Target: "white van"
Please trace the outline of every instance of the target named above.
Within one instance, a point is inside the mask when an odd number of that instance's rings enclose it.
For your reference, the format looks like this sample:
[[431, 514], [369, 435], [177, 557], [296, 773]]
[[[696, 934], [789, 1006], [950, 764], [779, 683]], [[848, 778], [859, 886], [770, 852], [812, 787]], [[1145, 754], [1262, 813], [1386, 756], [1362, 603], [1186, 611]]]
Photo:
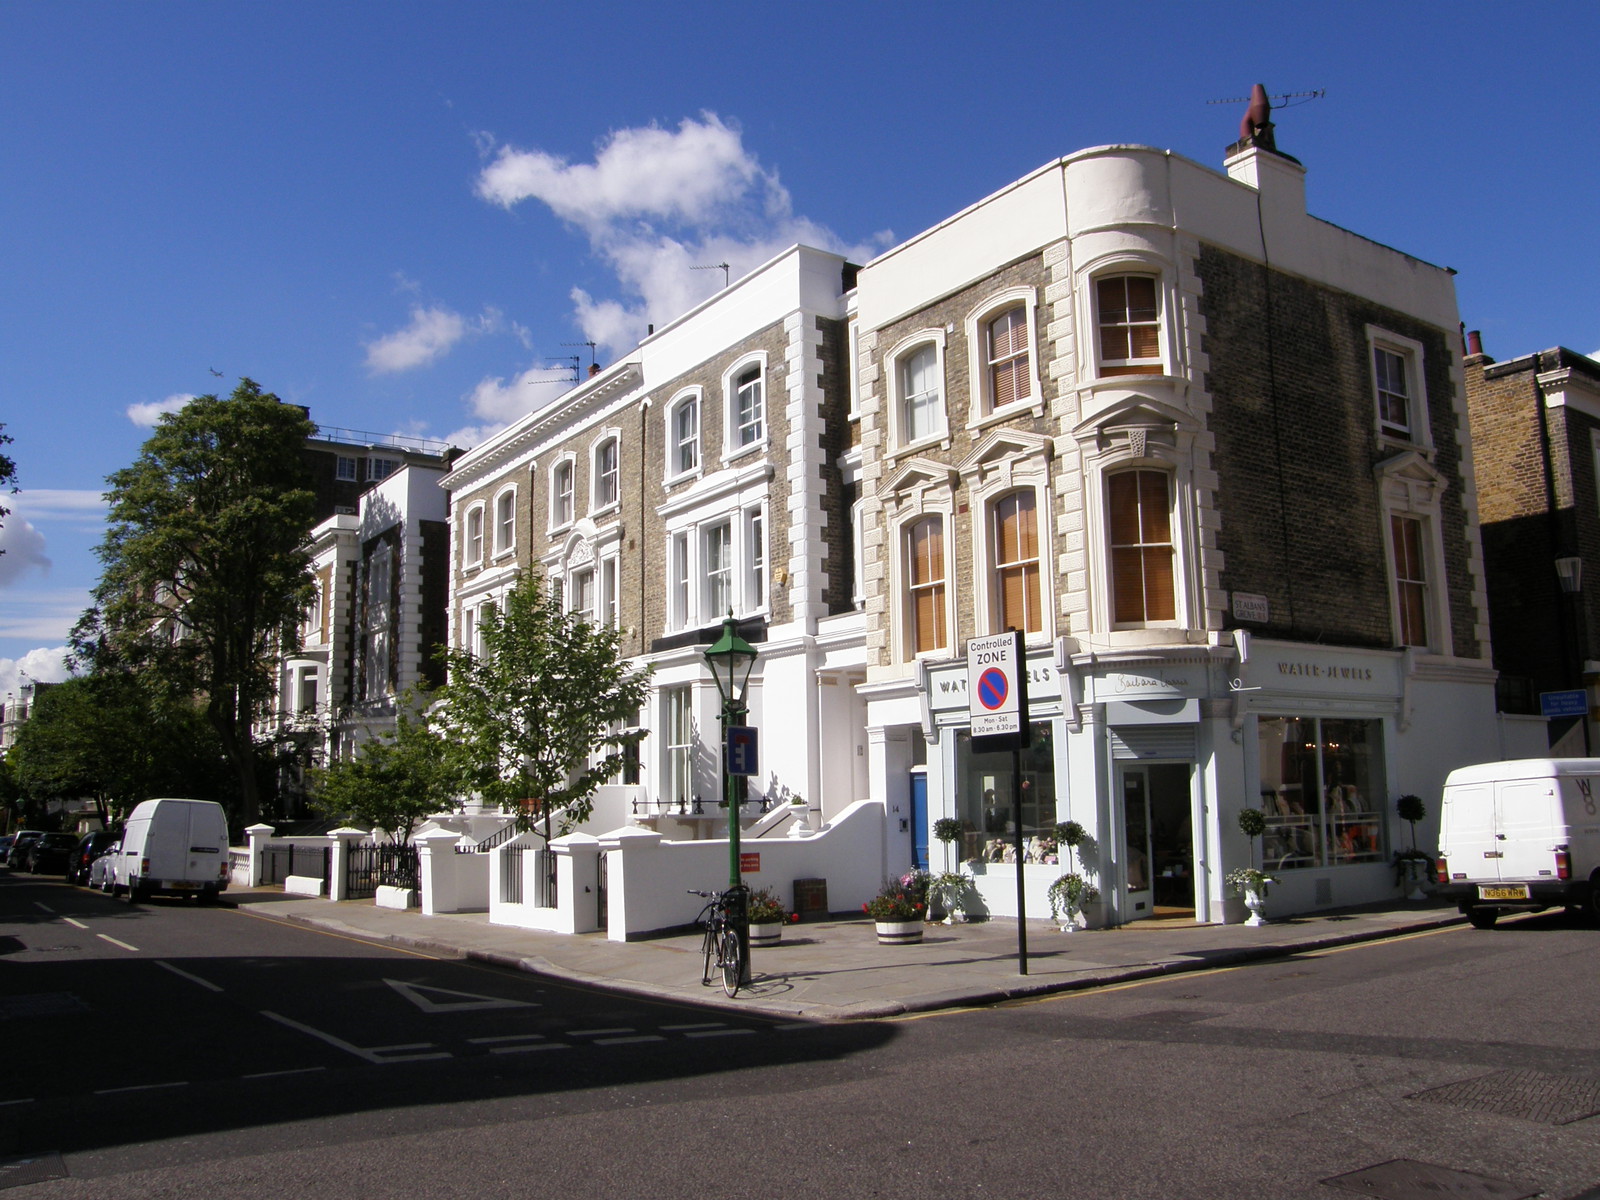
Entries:
[[202, 902], [212, 902], [227, 887], [229, 872], [229, 848], [226, 818], [222, 806], [215, 802], [189, 799], [163, 798], [140, 802], [127, 820], [113, 875], [113, 894], [128, 894], [132, 900], [141, 900], [155, 894], [195, 895]]
[[1458, 769], [1448, 774], [1443, 791], [1438, 872], [1440, 894], [1454, 900], [1475, 928], [1488, 929], [1504, 911], [1537, 911], [1554, 906], [1583, 907], [1592, 920], [1600, 920], [1600, 758], [1518, 760], [1487, 763]]

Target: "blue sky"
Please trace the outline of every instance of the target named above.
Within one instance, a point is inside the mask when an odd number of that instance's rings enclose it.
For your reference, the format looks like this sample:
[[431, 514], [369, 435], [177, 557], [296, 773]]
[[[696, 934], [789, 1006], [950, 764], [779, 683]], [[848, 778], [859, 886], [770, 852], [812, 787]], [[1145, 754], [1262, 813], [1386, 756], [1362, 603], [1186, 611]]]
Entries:
[[60, 678], [59, 648], [95, 581], [105, 475], [134, 460], [156, 411], [249, 376], [328, 426], [474, 441], [559, 392], [564, 356], [615, 358], [652, 322], [666, 321], [722, 284], [722, 271], [691, 269], [728, 260], [737, 274], [797, 239], [863, 256], [912, 235], [1053, 158], [1107, 142], [1154, 144], [1218, 169], [1245, 107], [1215, 99], [1326, 89], [1324, 97], [1276, 112], [1279, 147], [1306, 164], [1308, 205], [1317, 216], [1456, 271], [1462, 315], [1497, 359], [1559, 344], [1588, 353], [1600, 347], [1600, 242], [1594, 231], [1600, 96], [1591, 82], [1600, 6], [1590, 3], [1009, 4], [1002, 22], [956, 3], [310, 3], [6, 1], [0, 21], [0, 410], [22, 485], [0, 537], [0, 698], [20, 677]]

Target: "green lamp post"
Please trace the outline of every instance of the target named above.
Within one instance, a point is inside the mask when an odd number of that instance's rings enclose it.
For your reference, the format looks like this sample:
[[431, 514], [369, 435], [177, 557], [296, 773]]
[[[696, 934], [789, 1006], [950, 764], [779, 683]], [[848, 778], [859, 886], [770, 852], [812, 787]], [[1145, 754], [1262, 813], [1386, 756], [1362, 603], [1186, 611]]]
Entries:
[[[741, 882], [739, 813], [741, 805], [742, 777], [735, 784], [736, 777], [729, 773], [727, 733], [730, 727], [742, 725], [748, 710], [745, 701], [748, 680], [758, 655], [756, 649], [738, 635], [731, 612], [724, 620], [721, 637], [704, 652], [722, 701], [721, 718], [723, 738], [722, 764], [723, 790], [728, 812], [730, 859], [729, 887], [736, 888]], [[736, 920], [741, 949], [741, 983], [749, 983], [749, 936], [747, 908], [741, 904], [737, 908]]]

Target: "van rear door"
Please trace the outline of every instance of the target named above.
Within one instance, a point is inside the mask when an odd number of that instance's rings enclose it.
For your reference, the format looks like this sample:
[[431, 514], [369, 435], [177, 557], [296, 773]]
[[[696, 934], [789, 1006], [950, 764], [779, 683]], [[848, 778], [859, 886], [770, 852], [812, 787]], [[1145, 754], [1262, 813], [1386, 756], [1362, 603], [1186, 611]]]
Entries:
[[1501, 841], [1496, 819], [1495, 784], [1491, 782], [1453, 785], [1448, 790], [1444, 807], [1445, 826], [1441, 831], [1441, 852], [1446, 857], [1451, 876], [1464, 875], [1467, 881], [1498, 881], [1501, 876]]
[[1501, 878], [1505, 880], [1533, 880], [1553, 877], [1555, 872], [1554, 846], [1565, 838], [1557, 834], [1558, 811], [1557, 798], [1558, 781], [1554, 778], [1512, 781], [1500, 785], [1500, 800], [1496, 833], [1500, 855], [1498, 860]]

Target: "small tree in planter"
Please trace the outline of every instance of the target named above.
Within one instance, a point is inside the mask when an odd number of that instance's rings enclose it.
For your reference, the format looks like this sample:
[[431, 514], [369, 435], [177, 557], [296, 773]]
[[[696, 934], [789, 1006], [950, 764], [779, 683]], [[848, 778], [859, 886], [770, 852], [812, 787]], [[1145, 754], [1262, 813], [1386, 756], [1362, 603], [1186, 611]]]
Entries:
[[932, 919], [935, 908], [945, 911], [944, 924], [962, 923], [966, 920], [965, 901], [972, 882], [971, 878], [953, 867], [951, 845], [962, 836], [963, 828], [959, 820], [952, 817], [943, 817], [934, 822], [932, 829], [935, 838], [944, 844], [947, 870], [930, 880], [928, 891], [928, 918]]
[[1085, 841], [1087, 835], [1083, 826], [1075, 820], [1057, 823], [1054, 830], [1057, 846], [1066, 848], [1060, 859], [1066, 870], [1050, 886], [1047, 893], [1051, 907], [1052, 918], [1062, 931], [1075, 931], [1084, 905], [1099, 900], [1099, 890], [1074, 868], [1079, 846]]
[[1425, 876], [1432, 883], [1435, 877], [1435, 868], [1432, 856], [1417, 847], [1415, 825], [1427, 816], [1426, 805], [1418, 795], [1406, 794], [1396, 800], [1396, 814], [1410, 826], [1410, 849], [1395, 853], [1396, 885], [1409, 885], [1407, 899], [1418, 900], [1427, 898], [1421, 884]]

